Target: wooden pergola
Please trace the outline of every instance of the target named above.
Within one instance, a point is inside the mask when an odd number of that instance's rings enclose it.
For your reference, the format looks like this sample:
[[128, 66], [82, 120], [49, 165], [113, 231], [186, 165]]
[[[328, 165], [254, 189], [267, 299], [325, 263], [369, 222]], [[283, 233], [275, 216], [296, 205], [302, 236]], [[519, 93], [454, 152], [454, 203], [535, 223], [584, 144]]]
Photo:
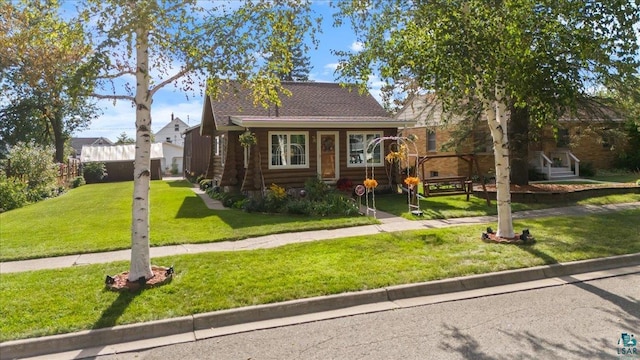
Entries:
[[432, 159], [447, 158], [458, 158], [464, 160], [468, 165], [468, 174], [467, 179], [471, 180], [474, 174], [474, 166], [475, 168], [475, 173], [480, 180], [488, 205], [490, 205], [490, 200], [486, 189], [484, 175], [480, 174], [479, 166], [477, 158], [474, 153], [466, 153], [462, 154], [447, 154], [429, 155], [423, 156], [418, 158], [417, 166], [421, 167], [420, 168], [421, 179], [424, 181], [430, 179], [430, 178], [425, 175], [425, 163]]

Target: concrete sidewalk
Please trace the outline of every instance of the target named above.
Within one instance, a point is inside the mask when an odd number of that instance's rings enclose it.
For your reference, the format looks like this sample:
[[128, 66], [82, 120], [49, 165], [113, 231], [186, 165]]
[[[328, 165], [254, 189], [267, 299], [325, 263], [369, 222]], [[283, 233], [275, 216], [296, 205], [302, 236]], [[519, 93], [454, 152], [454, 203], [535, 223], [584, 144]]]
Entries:
[[[385, 232], [391, 232], [481, 224], [497, 222], [497, 216], [487, 216], [431, 220], [412, 221], [377, 211], [377, 216], [382, 224], [359, 226], [346, 228], [275, 234], [241, 240], [199, 244], [187, 244], [170, 246], [152, 247], [150, 251], [151, 258], [174, 255], [221, 251], [235, 251], [272, 248], [294, 243], [299, 243], [364, 235], [370, 235]], [[130, 250], [72, 255], [29, 260], [4, 262], [0, 263], [0, 274], [7, 273], [59, 268], [126, 260], [130, 260]], [[587, 215], [640, 208], [640, 202], [613, 204], [600, 206], [590, 205], [555, 208], [517, 212], [513, 213], [513, 218], [518, 219], [561, 216], [576, 216]]]

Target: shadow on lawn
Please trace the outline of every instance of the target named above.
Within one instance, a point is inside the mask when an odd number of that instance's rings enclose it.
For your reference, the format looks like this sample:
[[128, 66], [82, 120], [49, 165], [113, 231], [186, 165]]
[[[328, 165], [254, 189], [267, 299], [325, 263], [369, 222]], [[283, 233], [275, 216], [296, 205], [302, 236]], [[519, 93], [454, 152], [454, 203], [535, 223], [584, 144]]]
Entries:
[[190, 188], [194, 186], [193, 184], [188, 181], [183, 179], [184, 180], [180, 180], [162, 181], [165, 183], [170, 187], [185, 188]]
[[[135, 297], [141, 293], [137, 292], [122, 291], [118, 293], [118, 297], [112, 302], [110, 306], [103, 311], [99, 319], [93, 325], [92, 329], [96, 329], [115, 326], [117, 321], [131, 303]], [[112, 290], [103, 290], [110, 293]]]
[[[103, 311], [99, 319], [94, 324], [92, 327], [93, 330], [116, 326], [117, 321], [134, 299], [140, 293], [126, 292], [123, 291], [118, 294], [118, 296], [108, 308]], [[90, 358], [96, 358], [96, 348], [85, 348], [73, 358], [79, 359]], [[102, 349], [106, 347], [106, 345], [99, 348]], [[107, 292], [111, 292], [111, 290], [105, 290]]]

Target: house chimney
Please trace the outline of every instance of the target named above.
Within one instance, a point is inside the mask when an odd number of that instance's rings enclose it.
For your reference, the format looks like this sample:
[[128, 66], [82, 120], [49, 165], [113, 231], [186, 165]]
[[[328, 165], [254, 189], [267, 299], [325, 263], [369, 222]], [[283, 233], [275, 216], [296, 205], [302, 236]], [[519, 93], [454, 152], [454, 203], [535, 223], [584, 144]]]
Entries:
[[174, 118], [174, 114], [172, 111], [171, 116], [171, 120], [173, 123]]

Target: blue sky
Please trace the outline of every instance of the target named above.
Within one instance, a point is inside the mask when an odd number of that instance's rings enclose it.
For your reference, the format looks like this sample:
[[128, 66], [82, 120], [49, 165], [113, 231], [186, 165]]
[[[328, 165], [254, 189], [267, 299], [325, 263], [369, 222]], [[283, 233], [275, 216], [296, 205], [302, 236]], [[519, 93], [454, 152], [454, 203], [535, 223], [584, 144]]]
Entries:
[[[336, 82], [334, 73], [338, 60], [331, 52], [331, 50], [359, 50], [355, 35], [347, 23], [340, 28], [334, 28], [332, 14], [335, 9], [331, 8], [328, 1], [316, 1], [313, 6], [315, 12], [323, 17], [322, 28], [322, 33], [318, 35], [319, 42], [317, 50], [312, 48], [308, 54], [310, 58], [312, 67], [310, 75], [310, 79], [317, 82]], [[203, 97], [199, 95], [187, 94], [168, 86], [155, 93], [152, 109], [152, 129], [155, 133], [170, 122], [172, 113], [191, 126], [196, 125], [200, 123], [203, 104]], [[97, 103], [104, 113], [90, 124], [89, 128], [83, 131], [74, 133], [73, 137], [104, 137], [114, 141], [123, 131], [130, 137], [135, 139], [135, 112], [130, 103], [123, 101], [118, 101], [114, 107], [112, 101], [102, 100]], [[378, 91], [381, 85], [376, 79], [372, 79], [370, 86], [373, 95], [379, 99]]]

